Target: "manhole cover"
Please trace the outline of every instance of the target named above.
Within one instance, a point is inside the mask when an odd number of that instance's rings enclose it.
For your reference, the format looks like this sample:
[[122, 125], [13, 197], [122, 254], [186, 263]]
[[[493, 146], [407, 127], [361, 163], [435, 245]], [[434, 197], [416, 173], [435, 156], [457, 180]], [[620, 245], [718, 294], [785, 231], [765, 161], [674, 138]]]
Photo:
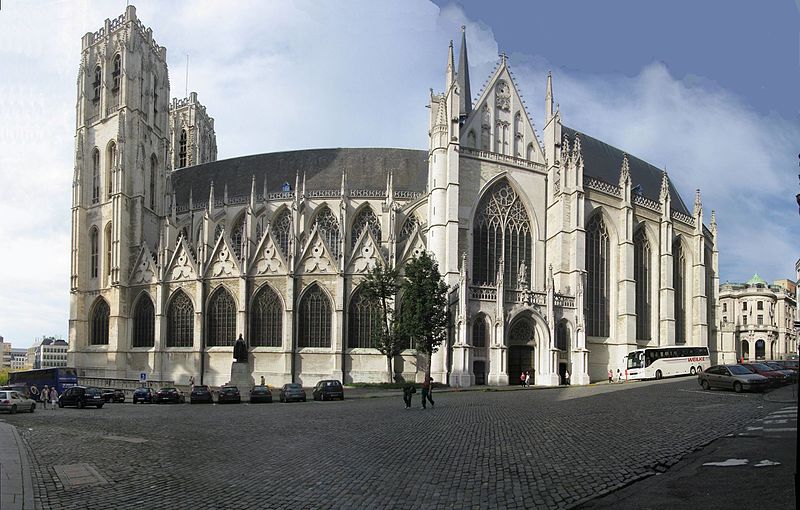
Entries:
[[77, 463], [79, 464], [59, 465], [53, 466], [54, 471], [64, 486], [69, 487], [89, 485], [98, 485], [108, 483], [106, 479], [100, 475], [94, 467], [86, 463]]

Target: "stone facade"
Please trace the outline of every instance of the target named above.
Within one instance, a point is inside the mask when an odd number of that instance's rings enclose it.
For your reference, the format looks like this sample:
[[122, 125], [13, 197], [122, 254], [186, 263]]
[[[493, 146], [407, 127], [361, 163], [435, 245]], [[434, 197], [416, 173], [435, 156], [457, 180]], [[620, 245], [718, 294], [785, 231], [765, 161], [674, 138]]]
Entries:
[[[449, 289], [452, 323], [448, 340], [431, 359], [433, 379], [460, 386], [513, 383], [525, 369], [538, 385], [557, 385], [566, 379], [577, 385], [604, 378], [608, 368], [623, 368], [625, 354], [639, 347], [680, 344], [716, 347], [718, 261], [715, 217], [706, 228], [699, 190], [689, 211], [664, 171], [562, 124], [548, 75], [543, 137], [538, 136], [504, 55], [475, 102], [471, 98], [464, 34], [458, 70], [450, 44], [443, 93], [431, 93], [428, 150], [372, 149], [328, 149], [266, 154], [217, 161], [213, 121], [194, 95], [167, 108], [168, 86], [164, 53], [128, 6], [125, 14], [84, 38], [79, 90], [73, 217], [70, 360], [85, 376], [134, 378], [144, 371], [153, 379], [186, 383], [189, 377], [219, 385], [229, 379], [234, 339], [241, 333], [248, 340], [253, 378], [276, 385], [291, 381], [312, 385], [322, 377], [352, 382], [385, 381], [386, 361], [369, 343], [369, 306], [359, 299], [358, 286], [367, 270], [379, 263], [403, 270], [406, 262], [426, 249], [434, 255]], [[426, 360], [409, 347], [394, 362], [395, 378], [422, 380]], [[122, 62], [120, 93], [101, 78], [96, 100], [93, 73], [104, 76], [118, 54]], [[111, 186], [97, 190], [94, 154], [110, 168]], [[185, 152], [180, 148], [183, 130], [187, 132]]]

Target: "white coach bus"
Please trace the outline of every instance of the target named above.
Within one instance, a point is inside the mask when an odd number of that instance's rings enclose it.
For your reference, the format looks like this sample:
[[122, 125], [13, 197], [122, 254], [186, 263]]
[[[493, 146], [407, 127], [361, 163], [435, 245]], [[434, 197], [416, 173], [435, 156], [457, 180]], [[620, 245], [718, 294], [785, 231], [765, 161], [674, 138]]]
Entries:
[[665, 347], [640, 349], [631, 352], [626, 356], [627, 379], [660, 379], [664, 377], [683, 375], [693, 375], [708, 368], [710, 364], [708, 347], [695, 347], [667, 346]]

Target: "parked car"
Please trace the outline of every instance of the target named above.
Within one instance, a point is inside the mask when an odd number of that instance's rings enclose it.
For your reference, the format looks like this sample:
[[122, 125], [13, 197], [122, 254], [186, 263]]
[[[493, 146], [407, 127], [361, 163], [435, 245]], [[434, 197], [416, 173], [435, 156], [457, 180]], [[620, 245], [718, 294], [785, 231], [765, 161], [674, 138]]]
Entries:
[[323, 380], [318, 382], [312, 393], [314, 401], [321, 401], [337, 399], [344, 400], [344, 394], [343, 387], [340, 381], [336, 380]]
[[141, 387], [134, 390], [132, 401], [134, 405], [138, 402], [145, 403], [153, 403], [153, 397], [154, 395], [152, 389], [148, 387]]
[[102, 397], [106, 403], [113, 402], [114, 398], [114, 389], [110, 388], [101, 388]]
[[798, 372], [784, 367], [777, 362], [771, 361], [766, 361], [762, 363], [775, 371], [785, 375], [788, 382], [796, 382], [798, 378]]
[[789, 382], [788, 376], [775, 370], [762, 362], [753, 362], [751, 363], [742, 363], [741, 365], [752, 372], [765, 377], [770, 380], [770, 385], [774, 387], [785, 384]]
[[307, 397], [304, 389], [300, 384], [292, 383], [283, 385], [280, 391], [279, 398], [280, 402], [284, 402], [299, 401], [306, 402]]
[[777, 360], [779, 361], [774, 361], [777, 363], [785, 369], [794, 370], [792, 371], [798, 372], [799, 367], [798, 360]]
[[238, 387], [232, 385], [228, 385], [220, 388], [218, 395], [217, 402], [221, 404], [222, 403], [240, 403], [241, 401], [240, 393]]
[[705, 371], [698, 373], [698, 380], [703, 389], [708, 390], [712, 388], [717, 388], [732, 389], [738, 393], [745, 390], [752, 391], [762, 391], [768, 387], [769, 383], [767, 378], [752, 372], [743, 366], [739, 365], [717, 365], [707, 368]]
[[27, 385], [21, 384], [13, 384], [11, 385], [5, 385], [0, 388], [0, 390], [8, 390], [17, 392], [22, 398], [30, 399], [30, 389]]
[[153, 403], [159, 404], [164, 402], [179, 403], [185, 403], [185, 396], [177, 388], [171, 387], [165, 387], [158, 390], [155, 394], [153, 398]]
[[115, 389], [114, 392], [113, 402], [120, 403], [124, 403], [126, 399], [124, 391], [121, 389]]
[[23, 395], [16, 391], [10, 390], [0, 390], [0, 410], [6, 411], [13, 414], [24, 410], [33, 413], [36, 407], [36, 403], [32, 400], [27, 398]]
[[271, 391], [268, 386], [259, 385], [253, 387], [250, 391], [250, 403], [271, 403], [273, 402]]
[[192, 389], [190, 395], [190, 403], [213, 403], [213, 397], [210, 388], [206, 385], [195, 385]]
[[100, 409], [105, 403], [101, 389], [96, 387], [73, 386], [64, 391], [59, 398], [58, 403], [59, 407], [74, 406], [81, 408], [89, 406], [94, 406]]

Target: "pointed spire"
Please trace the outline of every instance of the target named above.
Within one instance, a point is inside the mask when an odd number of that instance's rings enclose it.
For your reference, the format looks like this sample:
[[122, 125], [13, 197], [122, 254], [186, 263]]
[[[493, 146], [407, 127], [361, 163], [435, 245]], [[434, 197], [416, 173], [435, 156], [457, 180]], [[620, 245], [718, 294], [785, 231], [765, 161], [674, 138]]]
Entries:
[[700, 189], [696, 189], [696, 192], [694, 206], [694, 215], [696, 218], [700, 212], [701, 214], [702, 208], [702, 203]]
[[622, 189], [626, 184], [629, 184], [631, 179], [628, 159], [626, 154], [623, 155], [623, 160], [621, 168], [619, 181], [619, 185]]
[[472, 100], [469, 75], [469, 66], [465, 30], [466, 27], [462, 25], [462, 38], [459, 59], [459, 64], [457, 76], [457, 81], [461, 96], [460, 117], [464, 118], [470, 114], [472, 110]]
[[573, 147], [572, 155], [573, 159], [578, 166], [582, 161], [582, 152], [580, 135], [576, 133], [574, 142]]
[[717, 231], [717, 224], [715, 210], [712, 209], [710, 223], [710, 230], [711, 228], [712, 235], [716, 237]]
[[563, 167], [567, 165], [570, 156], [569, 152], [569, 139], [566, 133], [564, 133], [562, 139], [560, 150], [560, 161]]
[[553, 105], [554, 101], [553, 96], [552, 79], [552, 75], [550, 71], [548, 71], [546, 90], [545, 106], [546, 108], [546, 118], [545, 123], [549, 122], [553, 115]]
[[340, 189], [340, 194], [343, 198], [346, 194], [347, 186], [346, 181], [347, 175], [345, 166], [344, 168], [343, 166], [342, 171]]
[[250, 201], [250, 206], [252, 210], [255, 210], [256, 190], [256, 179], [254, 173], [252, 176], [251, 186]]
[[304, 169], [302, 180], [302, 196], [305, 197], [306, 197], [307, 190], [306, 185], [306, 172]]
[[208, 203], [207, 205], [207, 209], [209, 212], [213, 210], [215, 205], [214, 188], [214, 181], [212, 180], [210, 184], [210, 189]]
[[446, 74], [445, 95], [447, 93], [454, 81], [455, 70], [454, 57], [453, 42], [454, 41], [450, 40], [448, 51], [448, 61], [447, 65]]
[[228, 190], [227, 181], [224, 186], [223, 195], [223, 204], [224, 206], [228, 204], [229, 203], [228, 196]]
[[660, 202], [664, 202], [670, 197], [669, 190], [669, 180], [668, 175], [666, 169], [662, 172], [662, 182], [660, 192]]
[[267, 177], [265, 173], [264, 177], [263, 186], [263, 193], [262, 200], [265, 201], [268, 199], [268, 194]]

